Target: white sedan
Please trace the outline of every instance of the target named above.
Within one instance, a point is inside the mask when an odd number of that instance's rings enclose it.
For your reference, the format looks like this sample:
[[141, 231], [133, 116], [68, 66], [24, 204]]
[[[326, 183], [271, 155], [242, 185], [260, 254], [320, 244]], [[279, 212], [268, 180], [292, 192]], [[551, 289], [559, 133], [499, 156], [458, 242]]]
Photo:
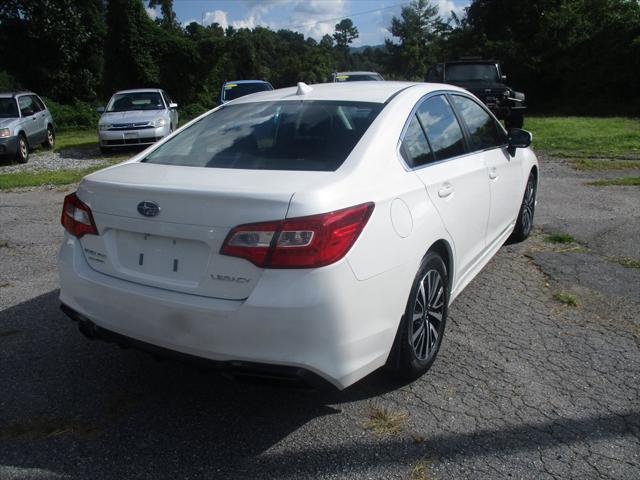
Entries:
[[86, 335], [159, 352], [206, 360], [223, 368], [323, 379], [343, 389], [384, 365], [403, 378], [416, 378], [429, 369], [441, 347], [449, 305], [508, 239], [524, 240], [532, 228], [539, 163], [529, 147], [531, 135], [523, 130], [506, 131], [482, 103], [465, 90], [442, 84], [387, 82], [356, 82], [341, 84], [304, 85], [246, 96], [210, 111], [127, 162], [88, 175], [65, 201], [61, 220], [66, 232], [59, 256], [60, 296], [63, 310], [77, 322]]

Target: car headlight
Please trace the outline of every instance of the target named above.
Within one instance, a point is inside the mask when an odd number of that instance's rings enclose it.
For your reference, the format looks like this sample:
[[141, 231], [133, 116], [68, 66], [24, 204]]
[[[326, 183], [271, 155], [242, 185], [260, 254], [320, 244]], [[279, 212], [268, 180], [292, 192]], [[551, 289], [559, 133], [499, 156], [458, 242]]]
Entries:
[[104, 123], [106, 124], [99, 124], [99, 130], [103, 131], [104, 130], [108, 130], [112, 127], [110, 126], [112, 125]]
[[11, 130], [8, 128], [4, 128], [0, 129], [0, 138], [6, 138], [12, 136], [11, 134]]
[[150, 123], [151, 126], [156, 127], [156, 128], [165, 126], [167, 123], [165, 118], [163, 117], [161, 117], [151, 122]]

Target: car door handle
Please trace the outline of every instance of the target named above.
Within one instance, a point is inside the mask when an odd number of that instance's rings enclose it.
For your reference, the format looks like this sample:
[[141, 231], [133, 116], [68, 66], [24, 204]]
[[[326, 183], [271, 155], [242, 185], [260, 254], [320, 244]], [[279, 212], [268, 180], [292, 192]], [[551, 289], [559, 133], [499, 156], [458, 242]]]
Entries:
[[450, 196], [453, 192], [454, 190], [452, 185], [448, 183], [445, 183], [438, 191], [438, 193], [439, 197], [444, 198]]
[[496, 168], [491, 168], [489, 172], [489, 178], [493, 180], [497, 179], [499, 175], [498, 174]]

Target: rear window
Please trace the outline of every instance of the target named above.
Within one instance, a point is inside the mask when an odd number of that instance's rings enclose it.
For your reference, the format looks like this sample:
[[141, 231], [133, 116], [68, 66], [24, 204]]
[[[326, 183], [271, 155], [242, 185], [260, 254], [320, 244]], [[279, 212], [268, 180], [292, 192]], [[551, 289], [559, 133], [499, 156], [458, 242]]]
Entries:
[[269, 84], [262, 82], [257, 82], [255, 83], [237, 83], [239, 84], [231, 83], [225, 84], [223, 88], [223, 101], [230, 101], [243, 96], [258, 92], [273, 90]]
[[213, 168], [314, 171], [334, 171], [343, 163], [382, 108], [382, 104], [374, 103], [319, 101], [286, 101], [226, 105], [208, 115], [181, 132], [148, 155], [143, 161], [149, 163]]

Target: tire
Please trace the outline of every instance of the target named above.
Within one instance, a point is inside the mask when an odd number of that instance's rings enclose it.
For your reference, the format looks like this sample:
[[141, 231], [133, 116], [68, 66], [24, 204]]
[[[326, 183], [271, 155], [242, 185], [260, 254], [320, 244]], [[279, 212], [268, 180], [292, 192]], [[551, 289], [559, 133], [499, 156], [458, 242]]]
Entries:
[[101, 153], [105, 155], [111, 154], [112, 153], [112, 149], [110, 147], [106, 147], [101, 145], [99, 148]]
[[53, 148], [55, 144], [55, 132], [52, 126], [48, 124], [46, 138], [42, 145], [46, 148], [50, 149], [54, 149]]
[[522, 113], [514, 113], [512, 112], [509, 117], [505, 120], [505, 126], [507, 130], [511, 129], [512, 128], [521, 128], [523, 127], [524, 119]]
[[510, 242], [520, 242], [525, 240], [529, 235], [532, 229], [535, 210], [537, 187], [537, 183], [535, 175], [532, 170], [529, 176], [516, 222], [514, 230], [509, 239]]
[[27, 139], [24, 134], [20, 133], [18, 137], [18, 142], [16, 154], [16, 161], [23, 164], [28, 162], [29, 154], [29, 145]]
[[[394, 376], [410, 380], [416, 379], [428, 371], [435, 360], [441, 344], [445, 329], [448, 309], [449, 287], [447, 269], [442, 259], [437, 253], [429, 252], [423, 259], [413, 284], [406, 307], [387, 366]], [[424, 302], [429, 307], [425, 311]]]

